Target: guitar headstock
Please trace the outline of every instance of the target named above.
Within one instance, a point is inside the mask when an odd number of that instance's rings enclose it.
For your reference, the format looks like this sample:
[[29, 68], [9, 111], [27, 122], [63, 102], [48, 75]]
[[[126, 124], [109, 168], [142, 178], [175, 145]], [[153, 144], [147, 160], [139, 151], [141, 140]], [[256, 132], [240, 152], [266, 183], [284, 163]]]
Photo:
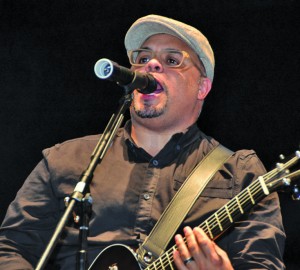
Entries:
[[288, 191], [292, 193], [292, 198], [295, 200], [300, 200], [300, 189], [296, 180], [300, 175], [300, 169], [296, 170], [294, 169], [299, 161], [300, 159], [300, 152], [298, 149], [291, 157], [287, 158], [283, 155], [280, 155], [280, 162], [276, 163], [276, 168], [264, 175], [263, 177], [267, 186], [270, 191]]

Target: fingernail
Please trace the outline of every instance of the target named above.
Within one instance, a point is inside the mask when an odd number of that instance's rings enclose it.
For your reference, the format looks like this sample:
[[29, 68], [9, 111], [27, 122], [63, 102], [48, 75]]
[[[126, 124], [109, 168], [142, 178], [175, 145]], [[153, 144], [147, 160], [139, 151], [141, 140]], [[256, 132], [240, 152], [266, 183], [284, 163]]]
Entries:
[[185, 232], [183, 233], [188, 233], [192, 231], [190, 227], [189, 226], [185, 226], [187, 227], [184, 227], [183, 231]]

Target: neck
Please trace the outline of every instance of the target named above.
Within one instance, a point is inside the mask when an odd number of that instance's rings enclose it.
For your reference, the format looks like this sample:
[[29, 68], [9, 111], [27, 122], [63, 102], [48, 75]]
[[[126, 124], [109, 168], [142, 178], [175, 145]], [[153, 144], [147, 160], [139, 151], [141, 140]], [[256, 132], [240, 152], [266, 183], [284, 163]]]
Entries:
[[140, 125], [132, 120], [131, 135], [131, 136], [136, 145], [142, 148], [148, 153], [152, 156], [154, 156], [158, 154], [171, 138], [174, 134], [181, 132], [185, 133], [187, 130], [187, 128], [185, 128], [174, 130], [153, 130], [152, 128], [148, 128], [144, 125]]

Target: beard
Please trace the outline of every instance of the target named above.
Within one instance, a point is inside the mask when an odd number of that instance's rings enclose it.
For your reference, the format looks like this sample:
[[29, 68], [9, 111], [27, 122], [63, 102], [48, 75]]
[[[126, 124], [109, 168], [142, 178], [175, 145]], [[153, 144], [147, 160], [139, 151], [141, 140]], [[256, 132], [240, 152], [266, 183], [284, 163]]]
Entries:
[[162, 115], [163, 115], [167, 108], [168, 100], [169, 99], [168, 92], [169, 91], [165, 90], [165, 95], [164, 97], [159, 104], [155, 104], [150, 100], [145, 100], [142, 102], [137, 101], [137, 99], [133, 98], [132, 107], [137, 116], [141, 118], [156, 118]]
[[166, 95], [166, 99], [161, 103], [156, 105], [151, 102], [146, 100], [142, 103], [137, 102], [135, 99], [133, 100], [132, 107], [137, 116], [138, 116], [141, 118], [156, 118], [162, 115], [163, 115], [167, 108], [168, 101], [168, 97]]
[[164, 113], [166, 106], [166, 105], [162, 107], [158, 108], [156, 108], [153, 106], [143, 106], [143, 108], [137, 108], [133, 103], [133, 108], [135, 112], [139, 117], [144, 118], [155, 118], [160, 116]]

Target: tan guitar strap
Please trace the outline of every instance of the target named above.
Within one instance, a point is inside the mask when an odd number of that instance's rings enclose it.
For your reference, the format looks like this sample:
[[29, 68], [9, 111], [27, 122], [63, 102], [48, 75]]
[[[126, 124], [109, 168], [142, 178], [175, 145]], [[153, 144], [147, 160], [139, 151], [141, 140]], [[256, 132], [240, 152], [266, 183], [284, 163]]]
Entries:
[[152, 261], [160, 256], [165, 250], [169, 242], [193, 205], [211, 179], [228, 158], [234, 153], [220, 144], [209, 152], [193, 170], [177, 192], [165, 210], [147, 238], [145, 240], [143, 244], [138, 248], [137, 253], [139, 261], [143, 264], [145, 263], [144, 259], [145, 257]]

